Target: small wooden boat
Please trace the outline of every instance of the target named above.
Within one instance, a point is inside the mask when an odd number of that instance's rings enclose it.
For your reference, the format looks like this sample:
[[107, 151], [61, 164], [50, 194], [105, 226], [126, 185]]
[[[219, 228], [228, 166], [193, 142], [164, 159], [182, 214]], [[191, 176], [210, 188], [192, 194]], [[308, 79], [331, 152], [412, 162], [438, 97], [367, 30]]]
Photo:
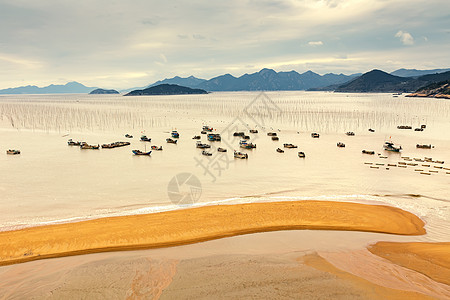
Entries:
[[396, 127], [399, 129], [412, 129], [412, 126], [406, 125], [400, 125]]
[[425, 144], [416, 144], [416, 148], [426, 149], [430, 149], [435, 147], [430, 144], [429, 145]]
[[383, 147], [385, 149], [383, 150], [394, 152], [399, 152], [403, 149], [401, 148], [403, 147], [394, 145], [394, 143], [390, 141], [386, 141]]
[[220, 147], [216, 150], [219, 152], [227, 152], [227, 149], [223, 148], [220, 148]]
[[143, 152], [139, 150], [132, 150], [132, 153], [135, 155], [145, 156], [149, 156], [150, 155], [152, 151], [147, 152]]
[[279, 137], [275, 136], [273, 136], [271, 137], [272, 141], [278, 141], [279, 139]]
[[114, 143], [107, 144], [103, 144], [102, 147], [103, 148], [109, 149], [114, 148], [126, 146], [130, 145], [130, 143], [128, 142], [112, 142]]
[[151, 138], [149, 138], [145, 135], [142, 135], [140, 138], [141, 141], [151, 142]]
[[166, 142], [169, 143], [177, 144], [177, 140], [174, 140], [170, 138], [168, 138], [167, 137]]
[[425, 123], [424, 125], [423, 123], [421, 126], [422, 129], [425, 129], [426, 127]]
[[299, 148], [295, 145], [286, 143], [284, 144], [284, 148]]
[[71, 139], [68, 140], [68, 145], [71, 146], [80, 146], [81, 144], [82, 143], [78, 141], [76, 142], [75, 142]]
[[314, 138], [318, 138], [321, 136], [317, 133], [311, 133], [311, 137]]
[[211, 148], [211, 146], [207, 144], [204, 144], [199, 141], [196, 143], [196, 148], [204, 149], [209, 148]]
[[162, 146], [159, 147], [154, 145], [150, 147], [152, 148], [150, 149], [157, 151], [162, 151], [163, 150]]
[[210, 141], [221, 141], [221, 137], [220, 134], [217, 134], [211, 133], [207, 135], [207, 139]]
[[249, 140], [250, 138], [250, 136], [246, 135], [245, 134], [242, 138], [246, 140]]
[[125, 134], [125, 137], [128, 138], [133, 138], [133, 136], [129, 134]]
[[208, 132], [204, 131], [201, 131], [201, 134], [206, 134]]
[[414, 131], [424, 131], [424, 129], [422, 128], [415, 128]]
[[277, 133], [275, 132], [268, 132], [267, 135], [270, 136], [277, 136]]
[[245, 140], [241, 140], [240, 143], [240, 147], [246, 149], [251, 149], [256, 148], [256, 144], [251, 143], [247, 143], [247, 141]]
[[203, 126], [202, 130], [204, 131], [208, 131], [209, 132], [213, 131], [213, 128], [205, 125], [206, 126]]
[[278, 148], [275, 150], [279, 153], [284, 153], [284, 150], [280, 149], [282, 148]]
[[375, 153], [375, 151], [367, 150], [362, 150], [362, 153], [365, 154], [374, 155]]
[[100, 148], [100, 145], [90, 145], [85, 142], [83, 142], [82, 144], [81, 142], [80, 148], [83, 149], [92, 149], [96, 150]]
[[191, 139], [196, 139], [197, 140], [201, 139], [201, 136], [196, 136], [198, 135], [195, 136]]
[[179, 138], [179, 133], [176, 131], [172, 131], [171, 134], [172, 137], [175, 138]]
[[248, 159], [248, 154], [240, 152], [234, 151], [234, 158], [244, 159]]
[[350, 132], [346, 132], [346, 135], [349, 136], [355, 136], [355, 134], [356, 133], [352, 132], [348, 131]]
[[243, 136], [241, 137], [245, 136], [245, 133], [243, 132], [235, 132], [234, 131], [233, 136]]
[[346, 147], [345, 146], [345, 144], [341, 142], [338, 142], [337, 145], [337, 147], [342, 148]]
[[303, 158], [305, 158], [306, 157], [304, 152], [298, 152], [298, 157]]
[[6, 154], [11, 155], [16, 155], [20, 154], [20, 150], [14, 150], [14, 149], [12, 150], [10, 149], [6, 151]]
[[203, 150], [202, 153], [202, 155], [208, 156], [212, 156], [212, 153], [206, 152], [208, 151]]
[[368, 131], [371, 132], [375, 132], [375, 130], [371, 128], [369, 128]]
[[248, 131], [251, 133], [255, 133], [253, 134], [258, 133], [258, 130], [252, 129]]

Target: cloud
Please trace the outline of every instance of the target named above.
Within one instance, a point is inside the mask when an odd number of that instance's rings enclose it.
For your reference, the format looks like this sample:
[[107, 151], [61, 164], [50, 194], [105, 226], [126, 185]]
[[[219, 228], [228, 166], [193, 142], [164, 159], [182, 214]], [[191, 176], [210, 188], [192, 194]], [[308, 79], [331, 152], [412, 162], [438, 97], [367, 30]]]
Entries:
[[395, 37], [399, 38], [401, 42], [405, 45], [413, 45], [414, 43], [414, 39], [411, 34], [405, 31], [399, 30], [395, 35]]
[[321, 41], [312, 41], [308, 42], [308, 45], [313, 46], [322, 46], [323, 44], [323, 42]]
[[168, 61], [165, 55], [164, 54], [160, 54], [160, 56], [161, 60], [165, 63], [169, 62]]

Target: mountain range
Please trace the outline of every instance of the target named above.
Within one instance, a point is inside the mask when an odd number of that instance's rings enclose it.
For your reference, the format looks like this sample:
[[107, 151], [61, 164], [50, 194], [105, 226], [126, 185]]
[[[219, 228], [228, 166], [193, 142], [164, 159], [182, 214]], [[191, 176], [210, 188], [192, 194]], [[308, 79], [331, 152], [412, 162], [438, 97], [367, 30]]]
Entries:
[[50, 85], [42, 88], [35, 86], [31, 86], [31, 85], [13, 88], [4, 89], [0, 90], [0, 94], [48, 94], [71, 93], [88, 93], [98, 88], [95, 87], [87, 87], [80, 83], [76, 82], [70, 82], [64, 85]]
[[444, 69], [421, 70], [413, 69], [406, 69], [402, 68], [392, 72], [389, 74], [401, 77], [417, 77], [430, 74], [442, 73], [445, 72], [450, 71], [450, 68]]

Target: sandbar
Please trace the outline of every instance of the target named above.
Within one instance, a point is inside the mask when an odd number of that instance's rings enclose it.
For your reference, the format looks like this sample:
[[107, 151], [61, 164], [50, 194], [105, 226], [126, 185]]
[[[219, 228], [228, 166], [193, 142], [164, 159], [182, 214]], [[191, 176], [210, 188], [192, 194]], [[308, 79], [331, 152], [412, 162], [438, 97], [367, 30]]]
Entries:
[[324, 201], [288, 201], [284, 202], [255, 203], [232, 205], [218, 205], [176, 210], [151, 214], [104, 218], [74, 223], [68, 223], [22, 229], [14, 231], [0, 232], [0, 265], [5, 265], [30, 261], [40, 259], [121, 250], [133, 250], [175, 246], [244, 234], [270, 231], [302, 229], [325, 230], [347, 230], [373, 232], [403, 235], [421, 235], [426, 233], [423, 221], [412, 213], [390, 206]]

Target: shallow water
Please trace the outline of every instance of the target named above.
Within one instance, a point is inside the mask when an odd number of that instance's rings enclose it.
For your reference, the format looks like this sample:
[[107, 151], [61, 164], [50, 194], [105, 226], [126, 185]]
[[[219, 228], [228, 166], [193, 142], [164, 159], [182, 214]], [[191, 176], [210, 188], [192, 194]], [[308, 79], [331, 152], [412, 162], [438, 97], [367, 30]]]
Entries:
[[[317, 92], [273, 92], [267, 93], [239, 92], [189, 96], [133, 97], [94, 95], [19, 95], [0, 97], [0, 150], [21, 149], [21, 156], [0, 154], [0, 230], [106, 216], [154, 212], [185, 207], [173, 204], [167, 191], [177, 191], [169, 183], [176, 174], [183, 173], [195, 174], [202, 187], [180, 185], [180, 195], [194, 195], [195, 205], [243, 203], [247, 202], [313, 199], [335, 201], [349, 201], [393, 205], [415, 213], [426, 221], [429, 240], [444, 240], [450, 231], [450, 174], [433, 166], [450, 167], [450, 102], [446, 100], [393, 97], [389, 94], [340, 94]], [[222, 136], [222, 142], [212, 142], [211, 157], [202, 156], [192, 137], [199, 134], [203, 125], [213, 126]], [[249, 134], [258, 148], [241, 151], [249, 153], [249, 160], [235, 160], [232, 156], [232, 149], [239, 149], [238, 140], [231, 135], [235, 131], [247, 131], [251, 128], [260, 130], [258, 134]], [[131, 146], [113, 149], [87, 150], [66, 146], [68, 138], [99, 144], [130, 140]], [[404, 162], [403, 156], [414, 158], [431, 157], [446, 163], [423, 167], [421, 162], [416, 166], [386, 168], [388, 163]], [[131, 154], [132, 149], [149, 150], [151, 145], [163, 145], [164, 151], [153, 151], [151, 157], [136, 157]], [[403, 147], [403, 154], [382, 151], [382, 144], [389, 138]], [[177, 145], [167, 144], [165, 140], [175, 128], [181, 135]], [[414, 128], [422, 124], [428, 125], [423, 132], [397, 129], [397, 125], [410, 125]], [[284, 149], [286, 153], [276, 153], [276, 147], [283, 148], [283, 143], [297, 144], [299, 149]], [[361, 149], [373, 150], [388, 158], [362, 154]], [[267, 135], [268, 131], [276, 131], [281, 140], [274, 142]], [[416, 149], [416, 143], [435, 145], [434, 149]], [[153, 139], [151, 143], [139, 142], [142, 132]], [[214, 147], [228, 148], [227, 155], [220, 156]], [[439, 171], [425, 176], [414, 169]], [[320, 139], [310, 138], [311, 131], [321, 133]], [[306, 159], [297, 157], [297, 151], [305, 151]], [[346, 143], [346, 148], [336, 148], [338, 141]], [[124, 138], [125, 133], [134, 134], [133, 140]], [[354, 131], [356, 136], [345, 136], [346, 131]], [[370, 133], [367, 128], [374, 128], [376, 132]]]

